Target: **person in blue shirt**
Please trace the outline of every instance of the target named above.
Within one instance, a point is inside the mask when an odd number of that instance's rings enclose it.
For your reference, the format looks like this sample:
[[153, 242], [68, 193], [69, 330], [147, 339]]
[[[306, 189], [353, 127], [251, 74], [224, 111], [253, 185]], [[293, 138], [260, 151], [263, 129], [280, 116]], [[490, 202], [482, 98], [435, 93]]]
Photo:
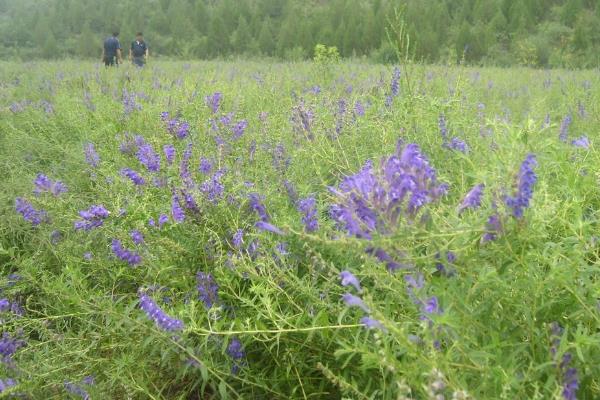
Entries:
[[102, 62], [104, 62], [105, 66], [114, 66], [116, 62], [116, 64], [122, 63], [121, 45], [118, 39], [119, 31], [114, 31], [111, 37], [107, 38], [104, 42], [103, 47], [102, 58]]
[[132, 42], [129, 54], [129, 58], [133, 63], [135, 65], [139, 67], [143, 67], [148, 60], [149, 52], [148, 47], [146, 43], [143, 38], [143, 32], [137, 32], [136, 36], [136, 40]]

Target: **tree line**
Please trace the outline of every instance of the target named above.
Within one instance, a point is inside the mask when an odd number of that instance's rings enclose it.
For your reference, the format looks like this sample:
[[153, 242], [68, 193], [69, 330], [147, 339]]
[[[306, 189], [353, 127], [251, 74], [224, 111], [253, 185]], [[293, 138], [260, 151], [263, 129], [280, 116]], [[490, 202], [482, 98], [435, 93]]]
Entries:
[[415, 60], [433, 63], [461, 62], [499, 66], [524, 65], [543, 67], [591, 67], [600, 64], [600, 0], [268, 0], [0, 0], [0, 59], [75, 58], [99, 58], [102, 41], [114, 29], [120, 30], [122, 42], [127, 46], [137, 30], [143, 31], [153, 54], [183, 59], [237, 56], [250, 57], [273, 57], [290, 60], [311, 58], [316, 44], [336, 46], [342, 57], [367, 57], [375, 62], [396, 62], [395, 43], [388, 40], [389, 28], [396, 24], [395, 10], [400, 11], [410, 42], [410, 54]]

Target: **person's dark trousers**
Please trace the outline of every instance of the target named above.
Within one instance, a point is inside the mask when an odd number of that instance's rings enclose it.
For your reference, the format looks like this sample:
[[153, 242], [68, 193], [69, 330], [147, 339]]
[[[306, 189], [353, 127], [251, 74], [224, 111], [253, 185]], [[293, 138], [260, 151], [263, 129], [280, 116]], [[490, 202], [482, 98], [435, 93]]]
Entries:
[[139, 67], [143, 67], [145, 64], [145, 59], [142, 57], [133, 57], [133, 64]]
[[115, 58], [114, 56], [112, 57], [106, 57], [104, 58], [104, 62], [105, 66], [114, 66], [115, 64]]

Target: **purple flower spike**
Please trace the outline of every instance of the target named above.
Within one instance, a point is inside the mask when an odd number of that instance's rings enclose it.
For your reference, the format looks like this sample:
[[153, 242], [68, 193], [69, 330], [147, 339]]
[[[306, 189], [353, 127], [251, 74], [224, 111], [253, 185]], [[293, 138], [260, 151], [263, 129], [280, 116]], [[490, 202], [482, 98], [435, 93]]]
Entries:
[[255, 227], [259, 229], [259, 230], [268, 231], [278, 235], [285, 235], [285, 233], [278, 228], [268, 222], [260, 221], [255, 224]]
[[572, 117], [569, 113], [563, 120], [560, 127], [559, 140], [563, 142], [567, 142], [569, 127], [571, 125], [572, 121]]
[[518, 186], [516, 195], [513, 197], [506, 195], [504, 201], [507, 206], [512, 209], [514, 218], [522, 219], [524, 213], [524, 209], [528, 208], [533, 194], [533, 188], [537, 180], [537, 176], [534, 171], [537, 162], [534, 154], [529, 154], [523, 162], [520, 169], [518, 180]]
[[99, 227], [103, 225], [104, 221], [109, 215], [109, 211], [105, 209], [103, 205], [92, 205], [87, 210], [83, 210], [78, 213], [81, 218], [74, 223], [75, 230], [84, 230], [88, 231]]
[[34, 182], [35, 187], [34, 194], [38, 195], [44, 192], [48, 192], [55, 196], [58, 196], [63, 193], [67, 192], [67, 188], [65, 184], [59, 180], [53, 181], [44, 174], [38, 173]]
[[484, 188], [484, 184], [478, 184], [473, 187], [467, 194], [463, 200], [458, 208], [458, 213], [461, 214], [464, 210], [469, 209], [476, 209], [480, 207]]
[[364, 251], [368, 254], [372, 255], [377, 258], [380, 262], [385, 263], [386, 267], [388, 271], [393, 272], [399, 269], [408, 269], [412, 266], [399, 263], [394, 260], [387, 252], [380, 248], [375, 248], [369, 247]]
[[306, 232], [313, 232], [318, 229], [318, 225], [316, 203], [315, 198], [311, 196], [307, 198], [299, 200], [298, 203], [298, 210], [304, 214], [302, 221], [305, 226]]
[[93, 143], [89, 142], [84, 145], [84, 150], [86, 161], [89, 165], [95, 168], [99, 166], [100, 160], [99, 156], [96, 151]]
[[261, 221], [265, 222], [269, 222], [270, 220], [265, 207], [262, 202], [260, 194], [255, 193], [251, 193], [247, 196], [249, 197], [250, 208], [255, 211], [258, 215]]
[[131, 266], [136, 266], [142, 262], [141, 256], [135, 252], [127, 249], [123, 247], [121, 242], [117, 238], [112, 240], [111, 248], [116, 257], [121, 260], [127, 262]]
[[350, 272], [346, 270], [345, 270], [341, 272], [339, 276], [341, 280], [341, 285], [343, 286], [347, 286], [352, 285], [359, 293], [363, 290], [362, 289], [358, 279]]
[[140, 302], [140, 307], [155, 324], [161, 329], [168, 332], [179, 331], [184, 329], [184, 325], [182, 321], [171, 317], [164, 312], [155, 302], [154, 300], [147, 295], [144, 291], [140, 290], [138, 293]]
[[205, 97], [205, 100], [207, 105], [211, 110], [213, 114], [216, 114], [221, 104], [222, 98], [222, 94], [219, 92], [217, 92], [213, 94]]
[[202, 272], [198, 272], [196, 276], [197, 284], [198, 295], [199, 299], [203, 302], [206, 308], [209, 309], [218, 301], [218, 292], [219, 286], [215, 281], [211, 274], [207, 274]]
[[342, 296], [342, 300], [343, 300], [347, 307], [351, 308], [352, 307], [356, 307], [361, 308], [364, 312], [369, 313], [370, 311], [368, 307], [366, 305], [362, 300], [362, 299], [349, 293], [347, 293]]
[[40, 225], [42, 223], [48, 221], [47, 213], [43, 210], [39, 210], [35, 209], [31, 203], [25, 199], [18, 197], [15, 201], [15, 207], [16, 211], [22, 215], [25, 220], [29, 222], [34, 226]]
[[379, 321], [370, 317], [365, 316], [360, 319], [360, 323], [364, 325], [367, 329], [377, 329], [385, 332], [386, 330], [385, 326]]
[[185, 213], [180, 204], [179, 198], [177, 195], [173, 195], [172, 198], [171, 214], [173, 219], [175, 222], [180, 223], [184, 221], [185, 219]]
[[576, 147], [587, 149], [589, 149], [590, 145], [590, 142], [587, 136], [581, 136], [581, 137], [572, 141], [571, 144]]
[[144, 185], [145, 183], [145, 179], [135, 171], [129, 168], [123, 168], [120, 172], [122, 176], [129, 178], [135, 185]]
[[0, 393], [1, 393], [17, 385], [17, 382], [14, 380], [10, 378], [3, 379], [5, 380], [0, 379]]
[[144, 243], [144, 238], [143, 234], [139, 231], [137, 230], [133, 230], [132, 232], [131, 230], [130, 236], [132, 240], [136, 245], [140, 245]]
[[173, 162], [175, 157], [175, 149], [173, 145], [172, 144], [168, 144], [163, 146], [163, 151], [168, 164], [172, 165]]
[[141, 164], [145, 166], [150, 172], [159, 172], [160, 168], [160, 157], [158, 153], [156, 153], [151, 145], [146, 142], [139, 147], [136, 155]]
[[160, 229], [164, 225], [169, 221], [169, 217], [165, 214], [161, 214], [158, 219], [158, 226]]
[[243, 229], [238, 229], [233, 236], [232, 241], [233, 246], [238, 249], [240, 249], [243, 243], [243, 237], [244, 233]]

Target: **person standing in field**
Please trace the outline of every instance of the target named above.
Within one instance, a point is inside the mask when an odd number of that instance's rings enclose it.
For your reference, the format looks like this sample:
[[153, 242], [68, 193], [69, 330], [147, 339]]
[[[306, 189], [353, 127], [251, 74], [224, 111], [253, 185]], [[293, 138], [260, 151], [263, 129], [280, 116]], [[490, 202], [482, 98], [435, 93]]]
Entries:
[[139, 67], [143, 67], [147, 61], [149, 54], [148, 47], [143, 38], [143, 32], [137, 32], [136, 36], [136, 40], [132, 42], [129, 54], [129, 58], [135, 65]]
[[102, 60], [106, 66], [113, 66], [116, 64], [122, 63], [121, 45], [118, 39], [119, 31], [114, 31], [111, 37], [107, 38], [104, 42], [103, 47]]

